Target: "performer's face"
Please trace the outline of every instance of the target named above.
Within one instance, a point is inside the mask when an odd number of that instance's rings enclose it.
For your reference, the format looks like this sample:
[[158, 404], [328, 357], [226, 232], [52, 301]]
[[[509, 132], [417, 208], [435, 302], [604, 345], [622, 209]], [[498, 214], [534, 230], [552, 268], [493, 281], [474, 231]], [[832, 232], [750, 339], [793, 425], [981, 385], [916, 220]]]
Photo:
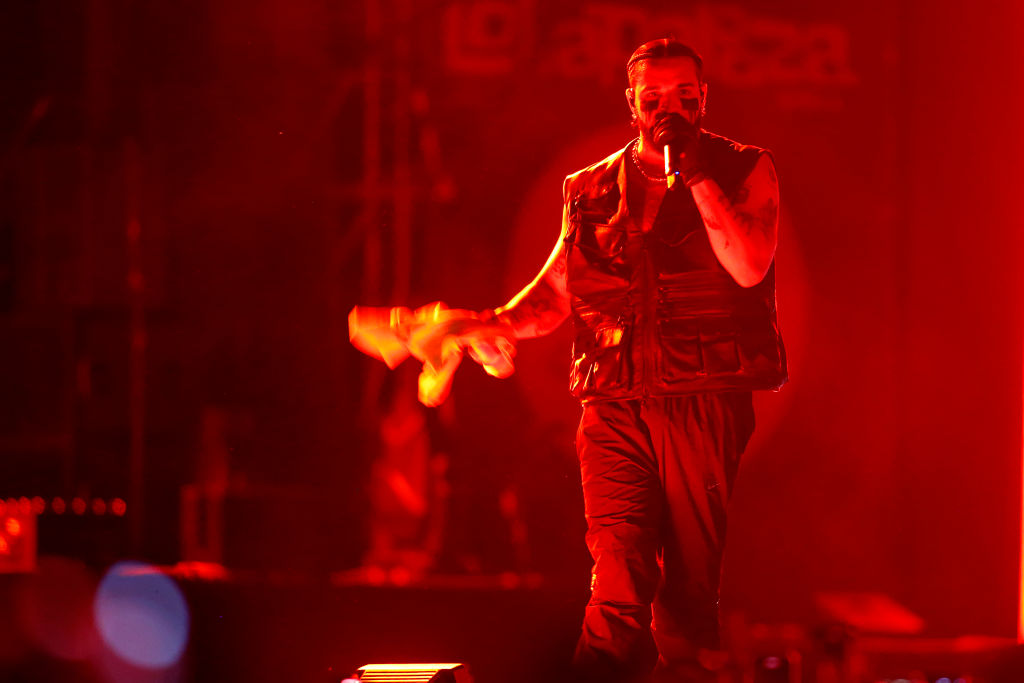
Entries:
[[640, 63], [633, 86], [626, 89], [626, 97], [641, 134], [648, 143], [651, 139], [651, 128], [659, 117], [672, 112], [678, 113], [693, 125], [698, 127], [706, 97], [706, 84], [700, 83], [695, 62], [688, 57], [670, 57], [646, 60]]

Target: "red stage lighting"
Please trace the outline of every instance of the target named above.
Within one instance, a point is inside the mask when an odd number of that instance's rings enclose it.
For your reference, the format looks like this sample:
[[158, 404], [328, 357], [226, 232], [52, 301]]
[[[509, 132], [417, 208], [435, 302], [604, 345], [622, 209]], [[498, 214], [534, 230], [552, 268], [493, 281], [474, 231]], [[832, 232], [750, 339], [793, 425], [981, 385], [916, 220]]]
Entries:
[[371, 683], [472, 683], [472, 679], [465, 664], [455, 663], [423, 663], [419, 664], [369, 664], [359, 668], [353, 676], [355, 680]]
[[34, 514], [23, 514], [17, 509], [12, 510], [8, 504], [6, 515], [0, 517], [0, 574], [32, 572], [36, 567], [36, 519]]

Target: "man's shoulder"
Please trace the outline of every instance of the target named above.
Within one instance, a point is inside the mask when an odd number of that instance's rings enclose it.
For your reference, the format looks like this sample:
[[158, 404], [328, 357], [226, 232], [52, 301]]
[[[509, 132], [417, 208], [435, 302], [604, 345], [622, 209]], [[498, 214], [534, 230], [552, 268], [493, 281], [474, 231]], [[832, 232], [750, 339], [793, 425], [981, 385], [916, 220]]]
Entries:
[[564, 183], [564, 195], [568, 197], [570, 188], [579, 191], [586, 187], [598, 185], [599, 186], [617, 182], [619, 164], [632, 141], [624, 147], [616, 151], [599, 161], [575, 172], [567, 176]]
[[702, 157], [706, 168], [723, 189], [733, 187], [750, 175], [762, 156], [771, 156], [771, 152], [764, 148], [740, 142], [702, 129], [700, 145]]
[[713, 133], [705, 129], [701, 129], [701, 143], [702, 151], [717, 152], [721, 154], [737, 154], [747, 156], [759, 156], [763, 153], [770, 153], [767, 149], [753, 145], [742, 143], [719, 134]]

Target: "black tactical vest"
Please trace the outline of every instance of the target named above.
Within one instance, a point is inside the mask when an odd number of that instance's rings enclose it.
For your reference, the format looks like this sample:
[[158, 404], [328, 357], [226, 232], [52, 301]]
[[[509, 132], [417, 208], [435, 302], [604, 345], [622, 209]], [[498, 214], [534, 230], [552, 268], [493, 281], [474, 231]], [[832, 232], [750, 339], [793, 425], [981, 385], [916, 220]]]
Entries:
[[[691, 192], [682, 184], [667, 193], [650, 232], [640, 232], [640, 216], [632, 217], [626, 202], [626, 147], [603, 161], [568, 177], [563, 190], [568, 224], [565, 237], [574, 334], [570, 391], [583, 402], [734, 390], [777, 389], [787, 381], [785, 353], [777, 325], [774, 262], [762, 282], [748, 289], [738, 285], [716, 259]], [[702, 131], [700, 142], [706, 173], [730, 197], [766, 151]]]

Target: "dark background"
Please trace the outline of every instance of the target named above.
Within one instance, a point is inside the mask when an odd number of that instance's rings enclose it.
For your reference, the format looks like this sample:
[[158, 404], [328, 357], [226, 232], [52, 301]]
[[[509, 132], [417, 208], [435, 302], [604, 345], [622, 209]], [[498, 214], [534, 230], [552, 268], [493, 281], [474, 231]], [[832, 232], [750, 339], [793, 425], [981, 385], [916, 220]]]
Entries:
[[[710, 130], [775, 151], [783, 197], [778, 269], [780, 321], [791, 359], [791, 384], [759, 398], [759, 424], [734, 497], [722, 605], [762, 621], [810, 620], [819, 591], [882, 592], [923, 617], [929, 634], [1016, 633], [1021, 505], [1021, 234], [1023, 9], [1018, 3], [838, 2], [633, 3], [433, 1], [304, 2], [223, 0], [168, 2], [13, 0], [0, 13], [0, 496], [121, 496], [129, 501], [124, 552], [169, 565], [180, 558], [179, 487], [204, 477], [203, 415], [225, 414], [229, 480], [241, 486], [303, 487], [331, 505], [307, 507], [291, 533], [323, 540], [319, 569], [354, 568], [370, 544], [372, 463], [380, 456], [381, 416], [395, 396], [415, 394], [414, 371], [392, 373], [348, 345], [346, 315], [353, 305], [421, 305], [437, 300], [471, 310], [500, 305], [534, 276], [558, 234], [561, 178], [629, 141], [623, 63], [636, 43], [673, 31], [706, 55]], [[466, 363], [447, 407], [426, 417], [434, 447], [447, 451], [452, 494], [440, 567], [462, 571], [530, 570], [557, 580], [584, 581], [587, 570], [572, 440], [578, 410], [566, 394], [568, 342], [564, 329], [547, 339], [521, 343], [515, 378], [500, 383]], [[498, 501], [513, 490], [528, 534], [527, 558], [514, 549]], [[131, 353], [132, 326], [146, 328], [145, 354]], [[128, 287], [131, 270], [142, 271], [142, 290]], [[133, 217], [140, 228], [137, 253], [129, 236]]]

